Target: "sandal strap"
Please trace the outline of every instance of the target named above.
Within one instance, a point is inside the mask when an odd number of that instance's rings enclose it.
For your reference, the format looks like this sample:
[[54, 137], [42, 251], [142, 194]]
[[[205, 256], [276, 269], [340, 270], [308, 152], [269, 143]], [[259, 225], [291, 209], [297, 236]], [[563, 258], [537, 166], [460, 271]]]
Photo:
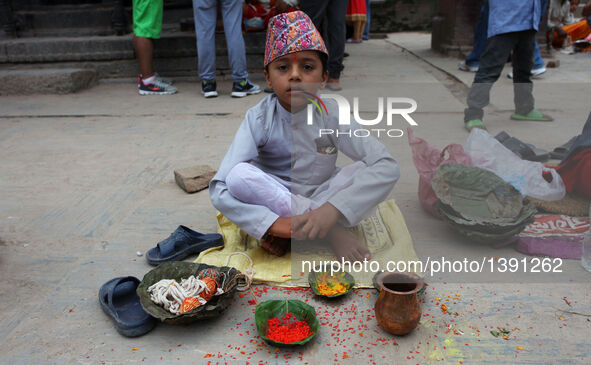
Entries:
[[465, 123], [465, 128], [469, 131], [470, 131], [475, 128], [486, 129], [486, 128], [482, 120], [478, 119], [473, 119], [475, 120], [471, 120]]
[[113, 303], [113, 294], [114, 294], [117, 287], [118, 286], [125, 282], [129, 281], [139, 285], [139, 281], [140, 280], [135, 277], [131, 276], [126, 276], [128, 277], [121, 277], [113, 283], [113, 285], [111, 289], [107, 294], [107, 304], [111, 311], [112, 311], [113, 315], [115, 318], [119, 318], [117, 311], [114, 306]]
[[176, 241], [173, 237], [173, 233], [168, 238], [158, 243], [157, 246], [160, 252], [161, 257], [165, 257], [174, 252]]

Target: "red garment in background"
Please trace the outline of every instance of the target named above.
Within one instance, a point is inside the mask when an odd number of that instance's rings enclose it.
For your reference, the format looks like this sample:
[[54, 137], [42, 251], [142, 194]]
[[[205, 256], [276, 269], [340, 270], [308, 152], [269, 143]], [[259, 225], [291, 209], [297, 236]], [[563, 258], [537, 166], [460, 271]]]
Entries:
[[565, 185], [566, 191], [569, 193], [574, 192], [584, 196], [589, 199], [591, 199], [591, 148], [586, 148], [581, 151], [573, 155], [557, 167], [557, 171], [561, 176]]
[[365, 0], [349, 0], [348, 4], [348, 8], [346, 14], [346, 18], [347, 22], [360, 21], [366, 21], [367, 17], [366, 16], [367, 12]]

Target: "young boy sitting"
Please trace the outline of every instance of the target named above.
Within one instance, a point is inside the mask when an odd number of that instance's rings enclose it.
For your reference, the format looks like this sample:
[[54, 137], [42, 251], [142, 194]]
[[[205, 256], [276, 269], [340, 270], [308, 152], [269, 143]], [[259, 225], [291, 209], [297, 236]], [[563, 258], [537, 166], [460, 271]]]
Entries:
[[[352, 119], [349, 124], [339, 123], [337, 104], [331, 99], [319, 100], [323, 108], [308, 108], [308, 104], [317, 98], [316, 93], [327, 82], [327, 50], [319, 33], [308, 16], [299, 10], [278, 15], [270, 20], [267, 36], [265, 59], [265, 75], [268, 85], [274, 92], [248, 111], [216, 175], [210, 183], [210, 197], [213, 205], [225, 216], [247, 233], [262, 241], [262, 247], [279, 256], [289, 248], [289, 238], [310, 240], [328, 238], [338, 258], [350, 261], [362, 261], [371, 257], [368, 248], [344, 227], [353, 227], [372, 214], [378, 204], [386, 199], [400, 175], [398, 165], [383, 145], [372, 137], [357, 137], [350, 131], [361, 128]], [[336, 167], [338, 150], [356, 162], [341, 169]], [[312, 124], [308, 120], [308, 114], [312, 114]], [[319, 133], [321, 129], [334, 133]]]

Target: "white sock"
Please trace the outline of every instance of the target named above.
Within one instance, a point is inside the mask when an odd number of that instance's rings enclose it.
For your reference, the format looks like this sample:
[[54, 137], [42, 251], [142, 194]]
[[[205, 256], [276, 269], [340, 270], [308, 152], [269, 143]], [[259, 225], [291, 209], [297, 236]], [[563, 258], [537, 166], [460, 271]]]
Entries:
[[148, 85], [155, 81], [156, 78], [155, 75], [151, 75], [153, 76], [147, 78], [143, 78], [142, 81], [145, 85]]

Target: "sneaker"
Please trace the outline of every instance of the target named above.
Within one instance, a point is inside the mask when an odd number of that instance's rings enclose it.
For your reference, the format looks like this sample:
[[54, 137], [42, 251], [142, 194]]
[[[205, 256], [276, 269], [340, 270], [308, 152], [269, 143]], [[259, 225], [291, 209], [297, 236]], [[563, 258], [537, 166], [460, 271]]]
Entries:
[[261, 92], [261, 88], [256, 84], [252, 84], [249, 80], [246, 79], [241, 81], [234, 81], [233, 85], [232, 90], [231, 96], [239, 98], [249, 95], [257, 94]]
[[[532, 78], [538, 78], [547, 71], [546, 67], [542, 66], [542, 67], [536, 69], [532, 69], [531, 74]], [[513, 72], [509, 72], [507, 75], [507, 76], [509, 79], [513, 79]]]
[[536, 69], [532, 69], [531, 74], [533, 78], [536, 78], [543, 74], [547, 71], [546, 67], [542, 66], [542, 67]]
[[163, 83], [165, 83], [171, 85], [175, 82], [170, 78], [160, 76], [156, 71], [154, 74], [154, 75], [156, 78], [158, 80]]
[[174, 87], [168, 84], [162, 82], [156, 78], [153, 82], [149, 84], [145, 84], [142, 79], [141, 74], [138, 78], [138, 91], [140, 95], [168, 95], [176, 93], [178, 90]]
[[208, 98], [217, 97], [218, 96], [216, 80], [203, 80], [202, 83], [202, 88], [201, 93], [205, 96], [203, 97]]
[[[154, 75], [159, 82], [166, 84], [171, 85], [173, 84], [173, 80], [169, 78], [163, 77], [162, 77], [156, 72], [155, 71]], [[141, 83], [138, 83], [138, 90], [140, 87]], [[140, 73], [139, 77], [143, 78], [143, 77]]]
[[477, 72], [479, 68], [479, 66], [471, 66], [465, 63], [467, 62], [463, 61], [458, 64], [458, 69], [463, 71], [470, 72]]

